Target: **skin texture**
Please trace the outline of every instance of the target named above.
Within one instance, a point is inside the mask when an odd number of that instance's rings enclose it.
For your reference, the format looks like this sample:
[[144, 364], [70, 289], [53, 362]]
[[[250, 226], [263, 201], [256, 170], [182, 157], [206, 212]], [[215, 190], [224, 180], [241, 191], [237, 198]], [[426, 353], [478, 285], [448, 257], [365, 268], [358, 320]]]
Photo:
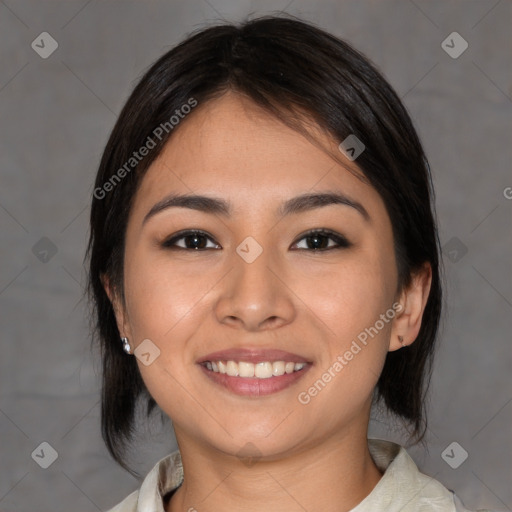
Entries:
[[[382, 476], [369, 455], [366, 438], [372, 394], [388, 351], [400, 349], [399, 334], [408, 345], [417, 337], [430, 286], [430, 267], [415, 275], [408, 290], [397, 291], [397, 274], [390, 221], [379, 193], [302, 135], [289, 128], [241, 96], [231, 92], [200, 106], [182, 122], [141, 182], [129, 217], [125, 249], [124, 302], [104, 283], [115, 308], [120, 333], [136, 348], [144, 339], [150, 339], [162, 353], [149, 367], [138, 361], [142, 378], [158, 404], [172, 419], [185, 470], [185, 481], [168, 504], [167, 512], [245, 510], [328, 512], [350, 510], [369, 494]], [[196, 361], [214, 351], [238, 347], [279, 349], [298, 354], [313, 363], [308, 372], [293, 385], [277, 393], [259, 397], [237, 396], [206, 377]], [[402, 309], [306, 406], [298, 401], [298, 393], [306, 391], [350, 346], [357, 335], [375, 323], [397, 301]], [[338, 191], [363, 205], [370, 219], [348, 205], [330, 205], [282, 217], [276, 212], [281, 203], [300, 194]], [[232, 211], [230, 216], [177, 207], [165, 209], [142, 222], [152, 206], [171, 193], [208, 195], [230, 202]], [[162, 242], [183, 229], [200, 229], [212, 235], [207, 250], [162, 248]], [[308, 249], [305, 231], [326, 228], [345, 236], [351, 246], [323, 251]], [[251, 235], [264, 250], [254, 262], [248, 263], [235, 252], [238, 245]], [[324, 144], [335, 151], [337, 143], [322, 134]]]

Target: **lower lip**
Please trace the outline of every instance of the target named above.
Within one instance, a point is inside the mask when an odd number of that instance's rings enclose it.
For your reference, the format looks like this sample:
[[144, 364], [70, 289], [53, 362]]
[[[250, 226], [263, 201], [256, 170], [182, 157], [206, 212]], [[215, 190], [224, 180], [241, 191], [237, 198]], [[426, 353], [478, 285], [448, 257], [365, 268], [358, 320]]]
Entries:
[[208, 378], [232, 392], [238, 395], [249, 396], [264, 396], [276, 393], [292, 385], [304, 376], [311, 366], [309, 363], [302, 370], [280, 376], [275, 376], [265, 379], [242, 377], [236, 377], [219, 373], [209, 370], [204, 366], [200, 364], [199, 366]]

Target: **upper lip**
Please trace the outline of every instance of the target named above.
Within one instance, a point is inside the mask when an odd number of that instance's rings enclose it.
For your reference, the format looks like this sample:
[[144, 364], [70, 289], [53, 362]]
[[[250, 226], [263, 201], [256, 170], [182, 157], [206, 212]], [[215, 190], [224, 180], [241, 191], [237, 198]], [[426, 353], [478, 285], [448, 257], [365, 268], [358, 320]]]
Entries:
[[308, 363], [307, 359], [301, 356], [286, 351], [270, 349], [233, 348], [214, 352], [202, 357], [198, 361], [199, 364], [209, 361], [237, 361], [250, 362], [255, 364], [261, 362], [266, 362], [281, 361], [299, 363]]

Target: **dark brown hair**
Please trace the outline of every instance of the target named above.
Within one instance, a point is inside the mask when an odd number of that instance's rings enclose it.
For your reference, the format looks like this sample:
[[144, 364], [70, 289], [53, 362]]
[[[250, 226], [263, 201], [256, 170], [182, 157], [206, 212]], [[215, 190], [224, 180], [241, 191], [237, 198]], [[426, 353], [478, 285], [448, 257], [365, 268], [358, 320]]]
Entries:
[[[392, 224], [400, 287], [409, 284], [412, 274], [428, 261], [432, 269], [432, 284], [419, 335], [413, 344], [404, 349], [388, 353], [375, 395], [382, 399], [388, 410], [409, 423], [417, 440], [423, 436], [425, 425], [425, 397], [430, 379], [432, 359], [441, 310], [439, 243], [435, 219], [431, 178], [427, 160], [409, 115], [391, 86], [368, 60], [347, 43], [308, 23], [289, 17], [271, 16], [247, 21], [238, 25], [228, 24], [202, 29], [163, 55], [144, 75], [128, 99], [113, 129], [103, 154], [96, 179], [90, 216], [89, 265], [89, 290], [94, 312], [94, 325], [102, 356], [102, 434], [109, 451], [117, 462], [130, 471], [125, 461], [126, 445], [133, 438], [136, 407], [140, 400], [145, 401], [148, 416], [156, 405], [143, 383], [134, 357], [127, 357], [123, 351], [112, 305], [103, 287], [102, 276], [106, 275], [117, 294], [123, 298], [123, 263], [125, 231], [132, 202], [144, 173], [159, 154], [176, 127], [170, 128], [170, 118], [193, 100], [200, 105], [229, 91], [242, 94], [296, 130], [308, 123], [317, 125], [339, 142], [354, 134], [365, 144], [365, 150], [356, 160], [365, 178], [383, 198]], [[126, 164], [152, 134], [156, 147], [131, 167]], [[167, 126], [160, 138], [153, 136], [158, 126]]]

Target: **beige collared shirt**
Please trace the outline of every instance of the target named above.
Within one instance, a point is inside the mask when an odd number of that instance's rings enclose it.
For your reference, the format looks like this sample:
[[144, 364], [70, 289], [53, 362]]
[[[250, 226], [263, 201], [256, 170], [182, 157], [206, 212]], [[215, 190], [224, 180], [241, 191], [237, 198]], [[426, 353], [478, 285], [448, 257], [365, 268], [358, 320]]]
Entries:
[[[350, 512], [469, 512], [454, 494], [437, 481], [420, 472], [412, 459], [403, 447], [389, 441], [369, 439], [369, 448], [376, 465], [384, 474], [370, 494]], [[164, 512], [164, 496], [179, 486], [183, 479], [183, 471], [180, 453], [176, 451], [160, 460], [146, 476], [139, 490], [135, 491], [108, 512]]]

